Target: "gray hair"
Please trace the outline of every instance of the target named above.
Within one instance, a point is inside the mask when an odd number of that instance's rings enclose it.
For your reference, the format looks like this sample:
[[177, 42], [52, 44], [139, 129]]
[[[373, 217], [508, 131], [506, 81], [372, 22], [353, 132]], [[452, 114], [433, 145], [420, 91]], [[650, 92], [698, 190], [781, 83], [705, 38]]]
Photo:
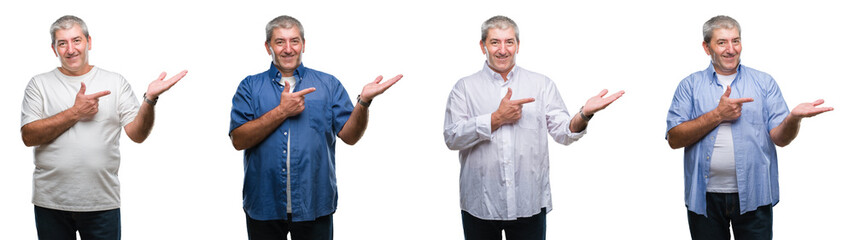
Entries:
[[487, 36], [489, 29], [495, 28], [502, 29], [506, 29], [511, 26], [514, 29], [516, 41], [519, 41], [519, 29], [516, 23], [511, 19], [505, 16], [498, 15], [493, 17], [492, 17], [483, 23], [481, 27], [482, 34], [481, 35], [481, 41], [482, 43], [486, 41]]
[[295, 26], [299, 28], [300, 38], [305, 42], [304, 34], [304, 30], [302, 24], [296, 19], [290, 16], [284, 15], [275, 18], [269, 22], [266, 26], [266, 42], [269, 43], [271, 39], [274, 28], [282, 28], [289, 29]]
[[58, 30], [65, 30], [73, 28], [74, 25], [78, 25], [82, 30], [85, 36], [88, 40], [89, 36], [88, 28], [83, 20], [75, 16], [71, 15], [65, 15], [56, 20], [50, 27], [51, 41], [51, 46], [55, 45], [56, 38], [55, 33]]
[[719, 15], [710, 19], [704, 23], [703, 28], [703, 32], [704, 42], [710, 43], [712, 36], [713, 30], [721, 28], [730, 29], [734, 28], [738, 29], [739, 35], [741, 35], [741, 29], [739, 23], [734, 19], [728, 16], [723, 15]]

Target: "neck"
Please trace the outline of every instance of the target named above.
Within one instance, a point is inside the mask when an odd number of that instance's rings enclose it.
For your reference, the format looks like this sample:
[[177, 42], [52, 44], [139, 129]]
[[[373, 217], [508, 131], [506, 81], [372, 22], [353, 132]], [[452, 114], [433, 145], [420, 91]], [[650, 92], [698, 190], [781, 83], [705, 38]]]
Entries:
[[71, 76], [81, 76], [89, 72], [95, 66], [86, 64], [86, 66], [78, 70], [71, 70], [67, 68], [63, 67], [59, 67], [60, 72], [66, 75]]

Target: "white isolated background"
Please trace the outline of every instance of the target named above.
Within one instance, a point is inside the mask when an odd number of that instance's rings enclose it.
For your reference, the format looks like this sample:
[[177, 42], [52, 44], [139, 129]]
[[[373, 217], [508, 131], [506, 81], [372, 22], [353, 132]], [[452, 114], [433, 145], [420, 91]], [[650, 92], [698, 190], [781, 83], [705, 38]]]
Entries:
[[442, 135], [445, 103], [455, 81], [481, 69], [484, 59], [478, 47], [480, 23], [496, 14], [508, 15], [519, 24], [521, 36], [517, 65], [553, 78], [571, 112], [603, 88], [627, 94], [594, 118], [583, 140], [566, 147], [550, 142], [551, 179], [554, 207], [548, 218], [548, 239], [689, 239], [683, 196], [682, 150], [671, 150], [664, 139], [666, 114], [677, 83], [689, 74], [706, 68], [710, 61], [701, 48], [701, 24], [711, 17], [723, 13], [739, 20], [743, 29], [742, 64], [773, 74], [790, 107], [823, 98], [837, 110], [803, 121], [799, 136], [790, 146], [778, 149], [782, 201], [774, 209], [774, 236], [778, 239], [845, 239], [852, 212], [850, 185], [851, 157], [844, 151], [851, 144], [851, 48], [853, 16], [846, 4], [823, 0], [800, 3], [729, 1], [420, 1], [227, 1], [198, 2], [168, 1], [17, 1], [0, 8], [0, 22], [4, 22], [0, 67], [5, 80], [0, 91], [0, 140], [5, 157], [0, 164], [0, 229], [4, 239], [36, 239], [31, 200], [33, 151], [20, 141], [20, 106], [24, 88], [31, 77], [60, 65], [49, 48], [49, 25], [60, 16], [73, 13], [87, 21], [93, 41], [90, 63], [125, 76], [139, 97], [162, 70], [171, 76], [186, 68], [190, 73], [159, 100], [154, 131], [144, 144], [136, 144], [123, 137], [121, 149], [122, 221], [124, 239], [246, 239], [245, 220], [241, 207], [242, 153], [234, 150], [227, 135], [232, 96], [243, 77], [268, 70], [270, 59], [263, 48], [265, 23], [283, 13], [300, 19], [306, 28], [305, 66], [336, 75], [354, 99], [364, 85], [378, 75], [405, 74], [402, 80], [372, 103], [368, 132], [356, 146], [337, 143], [337, 168], [340, 199], [334, 222], [336, 239], [463, 239], [458, 188], [458, 153], [445, 148]]

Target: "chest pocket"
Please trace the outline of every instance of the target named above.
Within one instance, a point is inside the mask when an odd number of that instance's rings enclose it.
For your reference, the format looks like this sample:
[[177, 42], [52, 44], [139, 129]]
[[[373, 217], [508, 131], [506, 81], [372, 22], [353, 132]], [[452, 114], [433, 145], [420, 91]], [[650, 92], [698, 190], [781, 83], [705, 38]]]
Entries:
[[318, 132], [322, 133], [331, 132], [332, 128], [332, 122], [331, 124], [332, 115], [330, 107], [325, 101], [321, 100], [305, 99], [305, 109], [302, 114], [306, 114], [308, 118], [310, 127]]
[[523, 104], [522, 111], [522, 116], [517, 123], [520, 127], [528, 129], [540, 129], [545, 115], [543, 113], [540, 107], [536, 101], [527, 104]]

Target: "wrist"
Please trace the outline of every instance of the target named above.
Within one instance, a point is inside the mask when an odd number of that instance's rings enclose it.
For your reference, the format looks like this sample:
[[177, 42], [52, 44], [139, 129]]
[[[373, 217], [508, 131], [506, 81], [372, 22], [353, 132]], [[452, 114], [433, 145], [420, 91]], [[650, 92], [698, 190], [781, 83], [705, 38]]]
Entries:
[[579, 111], [580, 116], [583, 120], [588, 121], [590, 121], [592, 119], [593, 115], [593, 113], [585, 113], [584, 108], [583, 106], [582, 106]]
[[372, 102], [372, 98], [366, 98], [368, 97], [363, 98], [361, 94], [357, 96], [357, 103], [361, 105], [366, 108], [370, 106]]
[[501, 119], [500, 118], [496, 112], [493, 112], [490, 117], [491, 125], [495, 125], [498, 126], [502, 125]]
[[143, 101], [147, 103], [152, 106], [156, 105], [157, 102], [159, 98], [159, 96], [153, 96], [149, 95], [146, 91], [143, 96]]

